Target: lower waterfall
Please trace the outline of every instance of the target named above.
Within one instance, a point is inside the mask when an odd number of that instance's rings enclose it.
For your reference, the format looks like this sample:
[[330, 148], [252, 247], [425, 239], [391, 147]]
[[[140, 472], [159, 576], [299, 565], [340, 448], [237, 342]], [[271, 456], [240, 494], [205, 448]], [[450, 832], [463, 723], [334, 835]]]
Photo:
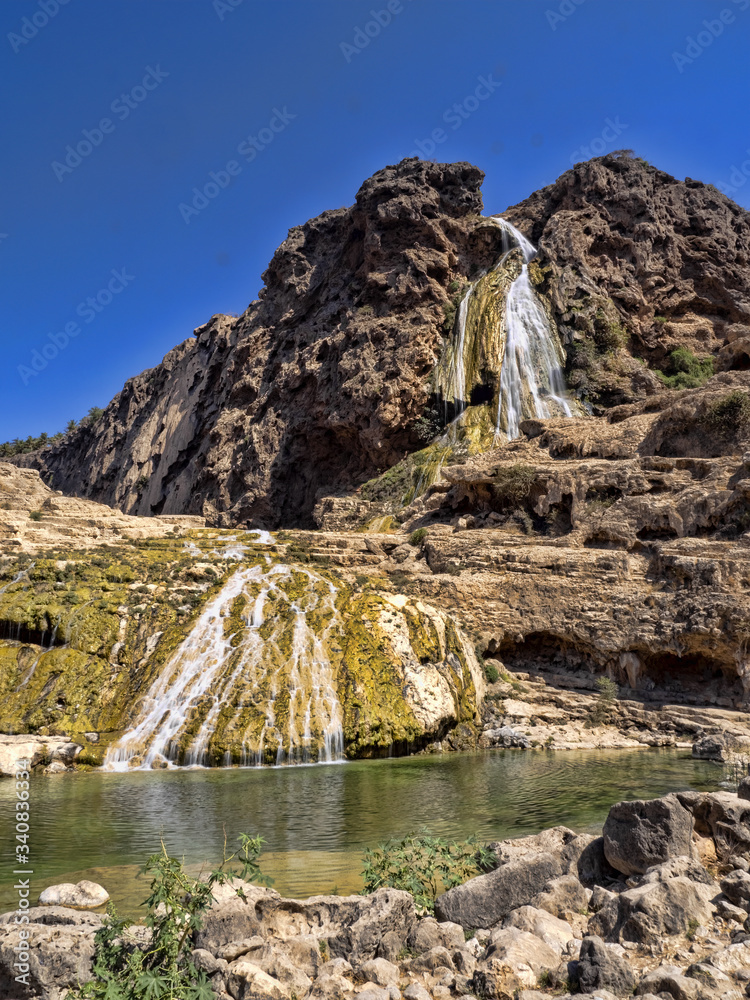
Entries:
[[166, 663], [148, 691], [133, 727], [107, 753], [103, 768], [110, 770], [148, 769], [181, 765], [203, 766], [209, 763], [250, 765], [319, 762], [343, 759], [344, 743], [341, 710], [325, 640], [339, 622], [334, 584], [306, 568], [277, 565], [238, 569], [198, 617], [190, 633]]

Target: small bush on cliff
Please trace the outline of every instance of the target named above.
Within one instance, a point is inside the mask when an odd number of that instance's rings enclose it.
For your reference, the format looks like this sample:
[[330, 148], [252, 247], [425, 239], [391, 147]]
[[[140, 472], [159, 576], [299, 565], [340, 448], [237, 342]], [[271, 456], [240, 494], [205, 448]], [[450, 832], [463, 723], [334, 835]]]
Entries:
[[715, 373], [714, 360], [710, 357], [702, 360], [697, 357], [687, 348], [681, 347], [670, 352], [667, 369], [663, 372], [656, 369], [655, 373], [666, 387], [679, 389], [700, 387]]
[[613, 351], [623, 347], [627, 344], [629, 335], [618, 320], [606, 315], [603, 309], [598, 309], [595, 315], [594, 322], [594, 340], [599, 348], [606, 351]]
[[598, 698], [591, 714], [591, 724], [595, 726], [604, 724], [609, 718], [610, 714], [618, 695], [619, 690], [617, 684], [608, 677], [599, 677], [596, 683], [596, 687], [598, 692]]
[[415, 420], [412, 429], [414, 435], [419, 441], [426, 442], [430, 441], [440, 433], [444, 425], [440, 410], [435, 407], [425, 409], [422, 415]]
[[203, 913], [211, 906], [213, 886], [230, 882], [234, 876], [227, 866], [237, 858], [240, 864], [239, 878], [267, 885], [271, 881], [261, 873], [258, 861], [264, 839], [241, 833], [239, 850], [211, 872], [205, 880], [195, 879], [186, 873], [177, 859], [169, 857], [163, 844], [161, 853], [150, 857], [143, 870], [153, 874], [150, 894], [143, 904], [149, 907], [145, 922], [152, 935], [145, 949], [129, 944], [122, 938], [128, 922], [118, 918], [112, 906], [95, 936], [94, 979], [74, 991], [69, 991], [65, 1000], [204, 1000], [213, 1000], [215, 994], [204, 971], [197, 969], [191, 958], [193, 933], [201, 926]]
[[492, 491], [494, 497], [502, 507], [518, 508], [529, 496], [536, 478], [536, 473], [533, 467], [522, 463], [517, 463], [511, 466], [501, 466], [496, 469]]
[[409, 456], [377, 477], [363, 484], [360, 491], [362, 498], [371, 502], [389, 502], [401, 504], [407, 501], [414, 487], [413, 471], [414, 467], [413, 462]]
[[411, 534], [409, 538], [409, 544], [416, 547], [419, 547], [424, 539], [427, 535], [427, 529], [423, 527], [417, 529], [413, 532]]
[[704, 419], [707, 426], [722, 438], [731, 438], [750, 427], [750, 395], [740, 390], [735, 390], [710, 405]]
[[365, 851], [363, 875], [365, 893], [372, 892], [384, 886], [408, 891], [414, 896], [415, 907], [419, 913], [433, 913], [436, 897], [440, 892], [461, 884], [476, 875], [491, 868], [495, 860], [492, 852], [485, 846], [478, 846], [474, 838], [459, 842], [422, 835], [410, 834], [400, 840], [391, 840]]

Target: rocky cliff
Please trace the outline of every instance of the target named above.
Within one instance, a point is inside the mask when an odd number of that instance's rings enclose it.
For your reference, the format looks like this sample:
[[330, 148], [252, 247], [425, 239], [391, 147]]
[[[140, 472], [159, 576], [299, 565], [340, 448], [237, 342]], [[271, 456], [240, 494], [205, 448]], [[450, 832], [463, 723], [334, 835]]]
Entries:
[[[433, 164], [411, 159], [380, 171], [362, 185], [353, 207], [329, 211], [290, 232], [267, 268], [260, 297], [237, 319], [217, 315], [152, 369], [128, 381], [97, 422], [80, 427], [61, 444], [18, 460], [39, 469], [57, 490], [98, 500], [132, 514], [201, 514], [218, 525], [312, 526], [312, 510], [321, 497], [346, 493], [414, 451], [439, 430], [446, 414], [436, 403], [440, 361], [450, 344], [452, 320], [466, 282], [491, 267], [503, 249], [503, 231], [480, 218], [482, 172], [469, 164]], [[656, 369], [677, 385], [690, 385], [691, 374], [750, 366], [749, 214], [711, 187], [688, 179], [684, 183], [629, 155], [615, 154], [578, 165], [504, 215], [541, 249], [532, 276], [565, 345], [568, 387], [596, 414], [613, 405], [637, 401], [664, 389]], [[484, 402], [487, 391], [479, 365], [474, 384], [465, 386], [468, 405]]]
[[239, 319], [217, 315], [152, 369], [128, 381], [96, 424], [82, 427], [59, 446], [29, 459], [55, 487], [138, 514], [199, 513], [222, 525], [250, 521], [267, 527], [308, 522], [319, 491], [353, 486], [391, 464], [420, 443], [412, 430], [429, 397], [431, 373], [438, 359], [448, 284], [482, 258], [482, 250], [473, 250], [472, 224], [483, 206], [479, 189], [484, 174], [468, 164], [438, 165], [411, 160], [380, 171], [360, 188], [354, 207], [329, 211], [291, 231], [264, 273], [265, 288]]

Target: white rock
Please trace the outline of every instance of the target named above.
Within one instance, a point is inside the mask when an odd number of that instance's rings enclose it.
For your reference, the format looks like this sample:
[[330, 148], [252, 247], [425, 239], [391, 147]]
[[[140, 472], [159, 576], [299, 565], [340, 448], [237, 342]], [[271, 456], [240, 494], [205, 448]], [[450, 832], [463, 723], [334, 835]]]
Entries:
[[383, 958], [376, 958], [365, 962], [359, 967], [359, 973], [369, 981], [379, 986], [384, 987], [398, 983], [400, 976], [400, 970], [397, 966]]
[[286, 990], [279, 981], [268, 975], [258, 966], [251, 962], [238, 961], [229, 966], [229, 991], [236, 1000], [289, 1000], [291, 992]]
[[39, 895], [39, 904], [46, 906], [66, 906], [79, 909], [92, 909], [105, 905], [110, 897], [106, 890], [100, 885], [88, 880], [81, 880], [77, 884], [63, 883], [48, 887]]

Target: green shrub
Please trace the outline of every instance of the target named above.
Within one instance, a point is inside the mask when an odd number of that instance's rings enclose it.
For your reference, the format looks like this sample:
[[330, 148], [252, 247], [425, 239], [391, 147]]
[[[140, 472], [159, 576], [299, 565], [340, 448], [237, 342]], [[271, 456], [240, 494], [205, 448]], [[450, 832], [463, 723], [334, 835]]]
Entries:
[[417, 529], [413, 532], [411, 534], [409, 538], [409, 542], [412, 546], [419, 547], [424, 539], [427, 535], [427, 529], [423, 527]]
[[203, 915], [213, 902], [213, 886], [229, 883], [234, 876], [227, 866], [237, 858], [241, 867], [237, 875], [247, 881], [269, 884], [270, 880], [262, 875], [258, 862], [263, 838], [240, 834], [240, 850], [226, 859], [202, 881], [186, 874], [178, 860], [168, 856], [163, 844], [161, 853], [150, 857], [142, 871], [152, 874], [150, 893], [144, 904], [148, 909], [145, 922], [152, 935], [147, 951], [129, 945], [122, 938], [128, 922], [119, 918], [111, 905], [102, 926], [96, 933], [92, 981], [68, 992], [66, 1000], [88, 999], [97, 1000], [211, 1000], [215, 995], [204, 970], [198, 970], [192, 959], [192, 935], [201, 926]]
[[395, 839], [366, 850], [363, 857], [364, 865], [362, 875], [366, 894], [382, 887], [389, 887], [409, 891], [414, 897], [415, 907], [419, 913], [433, 913], [437, 894], [462, 883], [493, 866], [494, 856], [486, 846], [478, 846], [474, 838], [461, 842], [432, 837], [424, 835], [410, 834], [400, 840]]
[[443, 325], [443, 332], [447, 337], [451, 333], [454, 325], [456, 313], [456, 307], [451, 300], [443, 305], [444, 318]]
[[596, 686], [600, 700], [610, 705], [616, 700], [618, 693], [618, 686], [614, 681], [607, 677], [599, 677], [596, 683]]
[[501, 466], [496, 469], [492, 489], [493, 497], [504, 507], [518, 508], [528, 498], [536, 478], [536, 472], [534, 468], [523, 463], [517, 463], [511, 466]]
[[666, 372], [656, 370], [655, 373], [666, 387], [679, 389], [700, 387], [715, 373], [714, 359], [710, 357], [700, 360], [688, 348], [680, 347], [670, 353]]
[[629, 336], [618, 320], [607, 317], [601, 308], [596, 314], [594, 321], [594, 340], [601, 350], [611, 351], [624, 347], [627, 343]]
[[497, 667], [492, 663], [488, 661], [484, 661], [483, 666], [486, 679], [490, 683], [495, 683], [499, 677], [499, 672]]
[[750, 397], [747, 393], [740, 390], [735, 390], [710, 405], [705, 415], [704, 422], [710, 429], [723, 438], [730, 438], [747, 429], [750, 424]]
[[435, 407], [430, 408], [426, 408], [422, 415], [415, 420], [412, 426], [412, 430], [415, 436], [419, 441], [424, 442], [430, 441], [440, 433], [444, 425], [440, 410]]
[[594, 725], [600, 725], [607, 721], [610, 715], [611, 710], [618, 696], [618, 686], [614, 681], [607, 677], [598, 677], [596, 684], [596, 688], [598, 692], [598, 696], [597, 701], [591, 713], [591, 723]]
[[362, 498], [371, 502], [384, 502], [391, 501], [403, 503], [407, 494], [413, 487], [412, 465], [406, 458], [379, 476], [363, 484], [360, 491]]
[[33, 521], [37, 522], [42, 520], [43, 516], [43, 512], [39, 510], [29, 511], [29, 518]]

